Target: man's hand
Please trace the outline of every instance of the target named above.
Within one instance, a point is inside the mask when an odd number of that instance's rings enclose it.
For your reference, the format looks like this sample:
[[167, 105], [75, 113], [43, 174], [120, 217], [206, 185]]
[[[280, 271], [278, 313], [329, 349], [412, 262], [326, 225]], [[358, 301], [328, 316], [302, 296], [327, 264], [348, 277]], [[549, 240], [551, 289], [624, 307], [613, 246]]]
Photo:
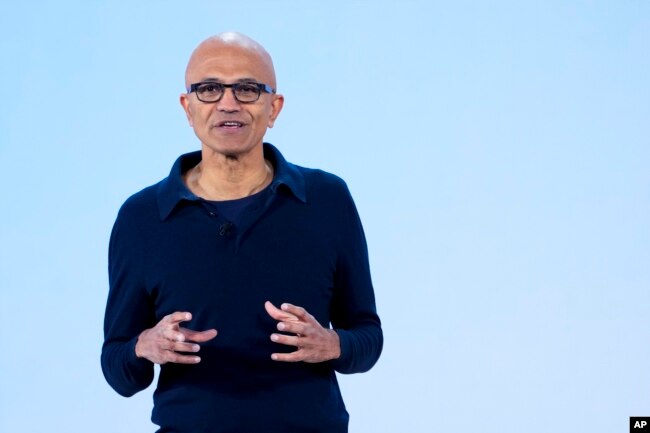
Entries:
[[274, 319], [279, 321], [277, 326], [278, 330], [296, 335], [271, 334], [271, 340], [277, 343], [298, 347], [296, 351], [289, 353], [272, 353], [272, 359], [277, 361], [292, 362], [304, 361], [310, 363], [316, 363], [338, 358], [340, 354], [340, 344], [338, 334], [333, 330], [322, 327], [318, 321], [303, 308], [286, 303], [282, 304], [281, 309], [276, 308], [272, 303], [267, 301], [264, 306], [268, 314]]
[[199, 332], [180, 327], [180, 323], [191, 320], [192, 316], [189, 312], [175, 312], [164, 317], [153, 327], [142, 332], [138, 338], [135, 349], [136, 355], [140, 358], [145, 358], [156, 364], [164, 364], [168, 362], [184, 364], [195, 364], [200, 362], [200, 357], [180, 354], [176, 352], [194, 353], [200, 350], [199, 344], [213, 339], [217, 334], [216, 330], [212, 329]]

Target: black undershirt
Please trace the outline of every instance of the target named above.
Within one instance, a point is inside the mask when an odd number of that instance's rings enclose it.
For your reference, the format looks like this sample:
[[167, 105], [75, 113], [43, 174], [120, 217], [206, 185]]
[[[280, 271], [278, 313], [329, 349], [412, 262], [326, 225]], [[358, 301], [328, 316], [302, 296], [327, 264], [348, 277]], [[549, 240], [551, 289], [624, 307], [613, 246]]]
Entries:
[[217, 201], [203, 200], [209, 210], [215, 212], [236, 226], [240, 223], [244, 211], [261, 200], [266, 190], [266, 188], [258, 192], [249, 196], [238, 199], [232, 200]]

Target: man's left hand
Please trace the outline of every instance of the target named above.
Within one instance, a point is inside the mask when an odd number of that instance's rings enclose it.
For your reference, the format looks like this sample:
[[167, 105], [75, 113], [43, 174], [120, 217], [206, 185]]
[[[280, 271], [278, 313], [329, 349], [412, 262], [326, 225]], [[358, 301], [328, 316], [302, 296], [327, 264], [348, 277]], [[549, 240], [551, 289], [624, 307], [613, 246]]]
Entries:
[[304, 308], [286, 303], [281, 304], [281, 310], [274, 306], [271, 302], [267, 301], [264, 308], [271, 317], [279, 322], [277, 326], [278, 330], [296, 335], [287, 335], [275, 333], [271, 335], [271, 340], [277, 343], [297, 347], [296, 351], [289, 353], [273, 353], [271, 357], [274, 361], [295, 362], [302, 361], [310, 363], [316, 363], [338, 358], [340, 354], [340, 344], [338, 335], [334, 330], [325, 328], [310, 314]]

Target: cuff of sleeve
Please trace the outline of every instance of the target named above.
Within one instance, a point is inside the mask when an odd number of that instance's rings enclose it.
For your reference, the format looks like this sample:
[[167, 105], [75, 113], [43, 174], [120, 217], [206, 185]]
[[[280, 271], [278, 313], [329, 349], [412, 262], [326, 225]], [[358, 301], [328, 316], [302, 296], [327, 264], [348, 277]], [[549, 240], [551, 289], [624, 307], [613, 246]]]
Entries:
[[339, 358], [332, 360], [331, 363], [332, 367], [337, 371], [341, 373], [345, 373], [349, 368], [352, 358], [353, 358], [352, 353], [352, 344], [350, 336], [348, 332], [344, 330], [340, 329], [335, 330], [339, 337], [340, 347], [340, 354]]
[[153, 363], [145, 358], [141, 358], [137, 357], [135, 349], [139, 336], [139, 335], [132, 339], [129, 343], [126, 348], [128, 355], [127, 362], [132, 369], [132, 370], [136, 375], [139, 373], [146, 373], [152, 367]]

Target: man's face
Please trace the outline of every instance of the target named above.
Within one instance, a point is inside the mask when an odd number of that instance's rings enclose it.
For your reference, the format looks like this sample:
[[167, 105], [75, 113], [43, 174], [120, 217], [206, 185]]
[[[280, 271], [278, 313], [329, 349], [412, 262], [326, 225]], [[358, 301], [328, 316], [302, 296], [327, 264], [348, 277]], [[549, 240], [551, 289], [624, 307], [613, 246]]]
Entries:
[[[283, 96], [262, 92], [257, 102], [243, 103], [236, 101], [231, 88], [226, 88], [222, 97], [218, 102], [206, 103], [199, 101], [195, 92], [181, 95], [180, 99], [189, 121], [204, 148], [226, 156], [238, 156], [248, 153], [257, 146], [261, 146], [267, 128], [272, 127], [282, 107]], [[186, 85], [206, 81], [214, 81], [225, 84], [230, 84], [245, 81], [263, 83], [275, 88], [275, 80], [272, 66], [259, 52], [236, 45], [220, 44], [199, 48], [189, 63], [186, 77]]]

